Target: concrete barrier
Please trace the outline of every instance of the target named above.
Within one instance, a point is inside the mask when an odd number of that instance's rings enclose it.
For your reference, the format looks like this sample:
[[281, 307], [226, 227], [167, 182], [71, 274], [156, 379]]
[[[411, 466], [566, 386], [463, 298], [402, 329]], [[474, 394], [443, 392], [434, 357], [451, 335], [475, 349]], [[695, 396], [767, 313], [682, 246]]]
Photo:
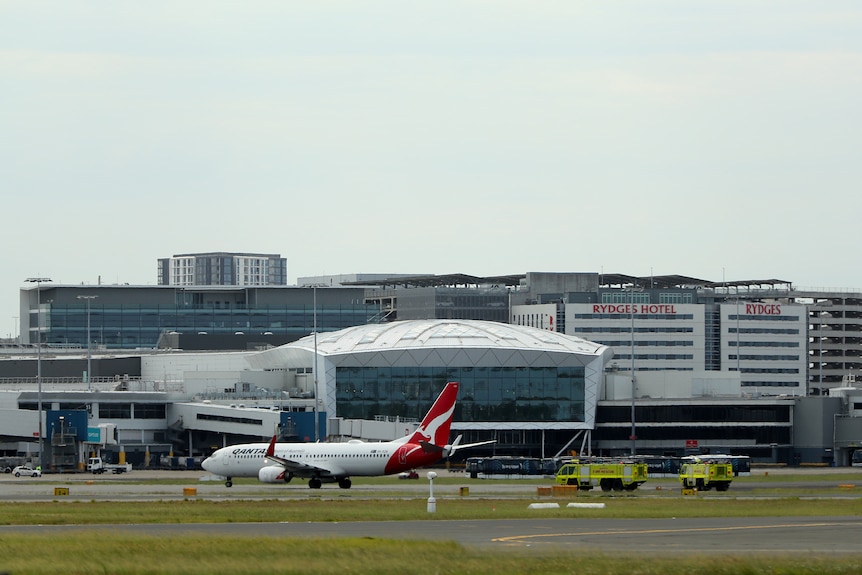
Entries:
[[528, 509], [559, 509], [559, 503], [533, 503], [528, 505]]

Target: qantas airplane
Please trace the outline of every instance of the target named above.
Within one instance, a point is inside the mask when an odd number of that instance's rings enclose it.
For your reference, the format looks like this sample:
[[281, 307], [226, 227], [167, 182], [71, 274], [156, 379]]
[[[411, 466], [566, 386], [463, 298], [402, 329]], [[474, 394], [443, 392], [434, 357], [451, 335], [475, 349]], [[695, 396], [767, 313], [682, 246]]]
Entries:
[[379, 476], [393, 474], [433, 464], [454, 454], [456, 450], [494, 443], [490, 441], [460, 445], [461, 435], [451, 444], [447, 445], [459, 384], [451, 381], [444, 388], [415, 432], [411, 435], [388, 442], [369, 443], [353, 440], [343, 443], [276, 443], [275, 435], [269, 443], [244, 444], [225, 447], [216, 451], [201, 464], [205, 470], [226, 478], [225, 485], [230, 488], [233, 477], [257, 477], [263, 483], [289, 482], [294, 477], [307, 478], [309, 488], [319, 489], [323, 482], [337, 482], [340, 488], [347, 489], [352, 486], [350, 476]]

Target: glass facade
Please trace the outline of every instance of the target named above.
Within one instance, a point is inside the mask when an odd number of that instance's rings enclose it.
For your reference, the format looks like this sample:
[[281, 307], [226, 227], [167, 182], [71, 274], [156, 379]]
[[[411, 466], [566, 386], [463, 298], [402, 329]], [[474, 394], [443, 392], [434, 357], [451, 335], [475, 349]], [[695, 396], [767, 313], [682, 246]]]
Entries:
[[[91, 304], [90, 309], [90, 331], [92, 344], [110, 349], [154, 348], [161, 334], [170, 331], [229, 335], [236, 332], [255, 333], [271, 332], [276, 335], [287, 335], [297, 339], [312, 333], [314, 324], [314, 308], [310, 305], [254, 307], [185, 307], [181, 305], [109, 305]], [[82, 304], [60, 305], [54, 303], [42, 316], [43, 328], [42, 341], [47, 345], [87, 347], [87, 306]], [[317, 306], [317, 331], [326, 332], [366, 324], [379, 311], [376, 306], [354, 305]]]
[[[663, 405], [637, 406], [635, 416], [638, 440], [646, 442], [669, 442], [681, 444], [695, 437], [701, 440], [751, 443], [755, 445], [786, 444], [792, 443], [791, 405], [710, 404], [706, 405]], [[597, 413], [597, 427], [593, 437], [599, 441], [628, 441], [630, 434], [631, 406], [602, 406]], [[674, 426], [667, 426], [666, 422], [674, 422]]]
[[585, 371], [582, 367], [340, 367], [336, 370], [336, 396], [338, 416], [346, 418], [373, 419], [377, 416], [398, 416], [422, 419], [447, 381], [457, 381], [461, 385], [454, 417], [458, 422], [487, 422], [564, 421], [583, 422], [585, 417]]

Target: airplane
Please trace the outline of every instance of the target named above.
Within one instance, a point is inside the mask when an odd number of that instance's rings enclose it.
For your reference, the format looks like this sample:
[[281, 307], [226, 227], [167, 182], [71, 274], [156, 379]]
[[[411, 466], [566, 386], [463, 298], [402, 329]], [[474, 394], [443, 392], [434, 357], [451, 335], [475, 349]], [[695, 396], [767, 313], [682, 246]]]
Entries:
[[275, 435], [269, 443], [240, 444], [219, 449], [202, 462], [204, 470], [225, 478], [225, 487], [231, 487], [233, 477], [256, 477], [263, 483], [290, 482], [294, 477], [307, 478], [309, 488], [319, 489], [323, 482], [337, 482], [340, 488], [347, 489], [352, 485], [351, 476], [381, 476], [394, 474], [433, 464], [451, 456], [458, 450], [494, 443], [495, 440], [460, 445], [460, 434], [452, 444], [447, 444], [459, 386], [458, 382], [448, 382], [414, 433], [392, 441], [368, 443], [356, 439], [341, 443], [277, 443]]

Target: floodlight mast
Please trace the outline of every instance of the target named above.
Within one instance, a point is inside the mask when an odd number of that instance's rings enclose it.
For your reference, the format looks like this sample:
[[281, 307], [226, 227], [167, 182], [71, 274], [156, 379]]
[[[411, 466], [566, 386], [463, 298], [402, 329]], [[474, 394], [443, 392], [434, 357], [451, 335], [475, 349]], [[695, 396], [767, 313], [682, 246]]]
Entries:
[[43, 428], [42, 421], [43, 417], [42, 386], [41, 351], [41, 283], [51, 282], [52, 280], [46, 277], [31, 277], [24, 280], [29, 283], [36, 283], [37, 287], [37, 324], [36, 328], [37, 340], [37, 377], [38, 397], [37, 401], [38, 405], [38, 428], [39, 454], [40, 468], [44, 470], [45, 466]]
[[87, 312], [87, 375], [88, 392], [92, 392], [91, 383], [92, 379], [91, 360], [91, 334], [90, 311], [90, 301], [98, 297], [97, 295], [80, 295], [76, 298], [86, 300]]

